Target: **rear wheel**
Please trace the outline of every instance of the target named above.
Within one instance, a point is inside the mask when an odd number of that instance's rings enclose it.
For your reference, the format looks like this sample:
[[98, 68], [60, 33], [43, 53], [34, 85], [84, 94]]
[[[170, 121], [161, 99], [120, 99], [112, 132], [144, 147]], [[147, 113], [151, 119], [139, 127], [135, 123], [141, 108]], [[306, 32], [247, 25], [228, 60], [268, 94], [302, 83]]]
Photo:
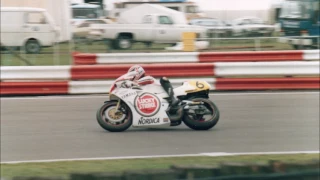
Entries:
[[132, 115], [131, 111], [127, 105], [123, 103], [121, 103], [119, 107], [120, 112], [116, 110], [117, 106], [117, 101], [111, 101], [106, 103], [97, 111], [96, 116], [97, 120], [99, 124], [102, 128], [111, 132], [119, 132], [124, 131], [129, 128], [132, 124]]
[[130, 49], [132, 46], [132, 39], [129, 37], [125, 36], [121, 36], [116, 40], [116, 44], [117, 48], [122, 49]]
[[37, 40], [28, 40], [25, 45], [25, 49], [26, 53], [31, 54], [36, 54], [40, 53], [41, 49], [41, 46]]
[[218, 109], [216, 105], [211, 101], [209, 99], [201, 98], [196, 98], [191, 100], [194, 102], [203, 102], [204, 104], [198, 106], [202, 107], [194, 110], [191, 110], [191, 109], [186, 112], [183, 118], [184, 123], [190, 128], [196, 130], [206, 130], [210, 129], [216, 125], [219, 119], [220, 114]]

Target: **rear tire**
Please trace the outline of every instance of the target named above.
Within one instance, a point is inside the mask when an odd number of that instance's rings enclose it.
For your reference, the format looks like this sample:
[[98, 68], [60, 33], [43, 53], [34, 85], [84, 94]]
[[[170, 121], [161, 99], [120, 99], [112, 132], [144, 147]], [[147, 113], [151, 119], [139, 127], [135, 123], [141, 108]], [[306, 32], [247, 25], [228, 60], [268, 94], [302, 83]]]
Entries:
[[121, 108], [125, 109], [126, 113], [125, 114], [121, 112], [116, 115], [112, 113], [115, 111], [117, 105], [117, 101], [111, 101], [106, 103], [97, 111], [96, 116], [98, 122], [101, 127], [106, 130], [112, 132], [121, 132], [127, 130], [132, 124], [132, 113], [130, 109], [126, 104], [122, 103], [120, 105]]
[[212, 115], [208, 120], [202, 121], [195, 119], [187, 114], [185, 113], [184, 117], [183, 118], [184, 123], [190, 128], [196, 130], [208, 130], [215, 126], [217, 123], [219, 119], [220, 115], [219, 109], [217, 107], [213, 102], [208, 99], [202, 98], [194, 98], [196, 99], [192, 99], [192, 101], [197, 102], [204, 102], [204, 104], [208, 110], [209, 109], [212, 113]]
[[119, 36], [116, 41], [116, 45], [118, 49], [124, 49], [122, 50], [129, 49], [132, 47], [132, 39], [126, 36]]
[[39, 54], [41, 50], [41, 46], [37, 40], [28, 40], [25, 45], [25, 50], [27, 54]]

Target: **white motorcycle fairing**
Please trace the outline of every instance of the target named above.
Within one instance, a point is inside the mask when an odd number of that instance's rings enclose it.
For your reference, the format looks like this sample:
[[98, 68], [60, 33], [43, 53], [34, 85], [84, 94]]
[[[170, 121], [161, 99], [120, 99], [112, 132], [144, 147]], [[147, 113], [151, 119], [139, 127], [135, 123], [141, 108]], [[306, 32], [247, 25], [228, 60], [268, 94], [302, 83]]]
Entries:
[[[166, 94], [166, 92], [160, 90], [158, 93], [151, 93], [146, 89], [152, 88], [148, 85], [150, 87], [145, 87], [141, 89], [135, 89], [119, 88], [113, 91], [111, 96], [110, 94], [110, 99], [116, 99], [120, 98], [131, 110], [132, 114], [132, 127], [149, 126], [170, 126], [171, 122], [166, 112], [167, 108], [168, 108], [169, 104], [164, 98]], [[158, 89], [162, 88], [161, 86], [157, 88]], [[152, 86], [157, 86], [156, 84]]]

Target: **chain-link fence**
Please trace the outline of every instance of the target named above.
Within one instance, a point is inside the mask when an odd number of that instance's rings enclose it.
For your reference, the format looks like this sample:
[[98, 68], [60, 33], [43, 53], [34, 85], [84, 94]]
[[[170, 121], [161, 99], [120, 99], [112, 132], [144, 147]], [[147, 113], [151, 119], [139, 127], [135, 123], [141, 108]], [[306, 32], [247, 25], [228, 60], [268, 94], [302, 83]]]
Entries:
[[[136, 42], [130, 49], [114, 49], [112, 46], [112, 41], [104, 40], [94, 41], [87, 39], [74, 39], [68, 42], [58, 43], [51, 47], [42, 48], [41, 52], [37, 54], [27, 54], [23, 48], [16, 47], [16, 48], [1, 46], [1, 66], [14, 66], [37, 65], [72, 65], [72, 52], [98, 53], [125, 53], [142, 52], [146, 53], [155, 52], [182, 52], [183, 50], [181, 42], [180, 43], [180, 47], [176, 44], [155, 44]], [[317, 41], [316, 44], [319, 44], [319, 36], [298, 36], [286, 37], [288, 42], [284, 43], [279, 42], [282, 37], [276, 36], [270, 37], [223, 37], [201, 38], [196, 39], [196, 41], [201, 41], [208, 42], [206, 47], [198, 49], [196, 51], [208, 51], [212, 52], [225, 51], [255, 51], [278, 50], [285, 50], [306, 49], [319, 48], [319, 46], [309, 46], [301, 45], [306, 39], [310, 39], [312, 41]], [[298, 45], [290, 44], [293, 40], [299, 43]]]

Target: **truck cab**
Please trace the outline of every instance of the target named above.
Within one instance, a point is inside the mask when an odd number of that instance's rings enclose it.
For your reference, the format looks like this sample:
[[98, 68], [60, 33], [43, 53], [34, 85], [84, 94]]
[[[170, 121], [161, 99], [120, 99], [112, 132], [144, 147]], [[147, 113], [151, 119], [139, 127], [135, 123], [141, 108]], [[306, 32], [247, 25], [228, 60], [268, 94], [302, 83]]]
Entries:
[[101, 18], [104, 14], [103, 11], [100, 6], [95, 4], [81, 3], [74, 3], [71, 5], [72, 11], [72, 16], [71, 25], [76, 26], [80, 24], [86, 20], [90, 20], [97, 19]]
[[118, 49], [129, 49], [134, 42], [142, 42], [148, 44], [155, 43], [174, 44], [182, 41], [182, 36], [183, 32], [196, 32], [197, 37], [204, 38], [206, 37], [207, 29], [204, 27], [185, 24], [175, 24], [171, 16], [164, 14], [147, 14], [141, 17], [141, 23], [135, 24], [128, 24], [126, 23], [122, 24], [118, 23], [108, 24], [93, 24], [89, 27], [93, 30], [104, 32], [102, 36], [103, 39], [111, 41], [113, 48]]
[[287, 43], [292, 45], [294, 49], [314, 48], [318, 48], [319, 38], [320, 21], [319, 10], [319, 0], [285, 0], [282, 5], [281, 12], [280, 11], [279, 21], [281, 25], [281, 38], [279, 38], [279, 42], [283, 43]]

